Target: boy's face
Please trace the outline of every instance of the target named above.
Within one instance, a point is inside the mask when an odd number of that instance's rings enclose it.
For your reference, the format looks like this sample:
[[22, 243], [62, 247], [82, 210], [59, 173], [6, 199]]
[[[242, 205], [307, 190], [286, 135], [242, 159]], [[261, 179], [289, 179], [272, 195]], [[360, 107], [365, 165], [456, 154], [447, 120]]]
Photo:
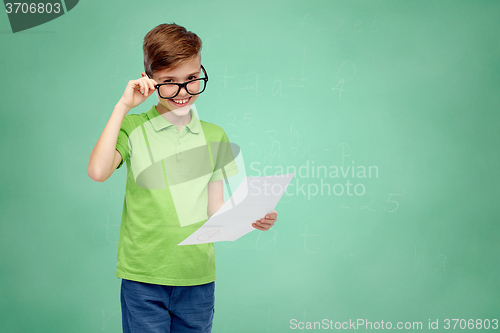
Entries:
[[[152, 79], [154, 79], [158, 84], [170, 82], [177, 83], [182, 83], [200, 77], [201, 69], [201, 65], [200, 56], [198, 55], [176, 68], [158, 71], [154, 73]], [[189, 113], [191, 106], [200, 95], [191, 95], [186, 92], [185, 88], [182, 88], [178, 94], [172, 99], [163, 99], [158, 96], [158, 91], [155, 92], [159, 101], [157, 108], [160, 113], [168, 112], [172, 111], [176, 116], [183, 116]], [[146, 76], [143, 72], [143, 77]]]

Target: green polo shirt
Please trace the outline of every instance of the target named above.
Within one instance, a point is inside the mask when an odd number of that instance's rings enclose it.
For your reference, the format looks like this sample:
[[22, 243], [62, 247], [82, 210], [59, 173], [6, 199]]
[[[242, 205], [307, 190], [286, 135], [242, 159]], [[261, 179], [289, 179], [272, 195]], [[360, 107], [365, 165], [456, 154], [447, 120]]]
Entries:
[[238, 173], [227, 135], [220, 126], [199, 120], [194, 112], [190, 109], [191, 121], [179, 132], [177, 127], [161, 116], [154, 105], [148, 112], [140, 114], [129, 114], [124, 118], [117, 141], [116, 148], [123, 157], [118, 170], [126, 161], [127, 169], [126, 186], [118, 246], [116, 275], [121, 278], [147, 283], [182, 286], [205, 284], [216, 280], [214, 248], [213, 243], [177, 246], [208, 220], [207, 209], [208, 200], [207, 183], [213, 181], [220, 180]]

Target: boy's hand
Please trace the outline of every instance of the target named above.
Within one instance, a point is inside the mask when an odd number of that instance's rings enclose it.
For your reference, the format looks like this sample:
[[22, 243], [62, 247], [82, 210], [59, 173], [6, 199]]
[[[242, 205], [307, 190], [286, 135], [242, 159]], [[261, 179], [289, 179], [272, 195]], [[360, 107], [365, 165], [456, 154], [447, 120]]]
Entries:
[[263, 218], [262, 218], [255, 223], [252, 224], [253, 227], [260, 230], [265, 231], [269, 230], [274, 224], [277, 220], [277, 212], [274, 210], [272, 214], [268, 214]]
[[142, 103], [156, 90], [154, 87], [157, 83], [156, 81], [143, 76], [142, 78], [135, 80], [131, 80], [129, 81], [121, 98], [120, 101], [124, 106], [130, 109], [134, 108]]

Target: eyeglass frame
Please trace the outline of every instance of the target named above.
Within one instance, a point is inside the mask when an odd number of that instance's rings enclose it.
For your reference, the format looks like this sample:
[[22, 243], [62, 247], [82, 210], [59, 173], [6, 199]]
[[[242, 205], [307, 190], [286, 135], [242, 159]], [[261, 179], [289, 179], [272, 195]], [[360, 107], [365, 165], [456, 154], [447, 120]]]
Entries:
[[[176, 97], [180, 92], [182, 88], [184, 88], [188, 94], [193, 96], [198, 95], [205, 91], [206, 87], [206, 84], [208, 80], [208, 74], [207, 74], [205, 69], [204, 69], [203, 65], [201, 65], [201, 69], [202, 69], [205, 76], [204, 78], [200, 78], [184, 82], [185, 83], [175, 83], [173, 82], [161, 83], [154, 86], [158, 91], [158, 96], [163, 99], [172, 99]], [[178, 90], [176, 94], [174, 96], [170, 97], [164, 97], [160, 95], [159, 88], [164, 85], [176, 85], [178, 86]], [[201, 80], [205, 81], [204, 89], [202, 91], [195, 94], [190, 93], [187, 89], [187, 84], [188, 84], [194, 81], [201, 81]]]

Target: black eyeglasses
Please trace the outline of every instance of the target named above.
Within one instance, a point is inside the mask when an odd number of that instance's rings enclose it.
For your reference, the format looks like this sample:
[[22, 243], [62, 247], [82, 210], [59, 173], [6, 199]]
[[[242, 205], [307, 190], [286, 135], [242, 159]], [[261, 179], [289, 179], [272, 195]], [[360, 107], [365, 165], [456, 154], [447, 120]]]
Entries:
[[182, 83], [174, 83], [170, 82], [166, 83], [161, 83], [154, 86], [158, 91], [160, 97], [164, 99], [172, 99], [176, 97], [179, 93], [182, 88], [185, 88], [186, 92], [191, 95], [196, 95], [200, 94], [204, 91], [206, 87], [206, 83], [208, 80], [208, 76], [203, 66], [201, 64], [201, 69], [203, 70], [205, 77], [192, 80]]

